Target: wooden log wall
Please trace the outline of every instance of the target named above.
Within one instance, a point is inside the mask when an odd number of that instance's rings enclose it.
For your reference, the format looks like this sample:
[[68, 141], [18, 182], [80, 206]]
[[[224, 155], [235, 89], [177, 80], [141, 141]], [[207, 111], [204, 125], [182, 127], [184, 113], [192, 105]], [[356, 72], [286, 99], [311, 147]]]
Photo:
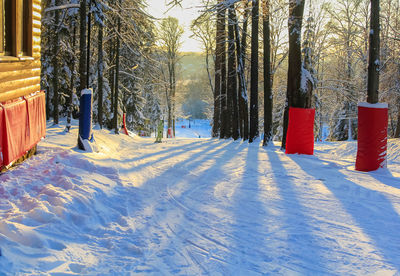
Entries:
[[[8, 56], [0, 55], [0, 103], [11, 100], [40, 91], [40, 86], [41, 64], [40, 60], [41, 44], [41, 12], [42, 14], [41, 0], [30, 0], [32, 17], [30, 29], [32, 27], [32, 38], [28, 43], [29, 52], [26, 57], [19, 53], [17, 56]], [[21, 39], [22, 35], [18, 35], [21, 30], [17, 28], [17, 38]], [[17, 5], [22, 4], [22, 0], [16, 0]], [[21, 49], [16, 48], [15, 52], [17, 53], [21, 52]], [[22, 14], [17, 13], [17, 16], [22, 16]], [[20, 45], [17, 40], [16, 45]]]

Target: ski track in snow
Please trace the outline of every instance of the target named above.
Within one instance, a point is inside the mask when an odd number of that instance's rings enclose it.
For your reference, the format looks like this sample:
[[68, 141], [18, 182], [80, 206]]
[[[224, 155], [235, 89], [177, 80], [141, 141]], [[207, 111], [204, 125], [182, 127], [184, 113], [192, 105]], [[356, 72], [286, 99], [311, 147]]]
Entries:
[[76, 149], [77, 126], [67, 135], [61, 126], [53, 126], [48, 129], [47, 138], [39, 144], [38, 154], [0, 177], [0, 246], [2, 253], [0, 260], [0, 275], [128, 275], [132, 274], [149, 275], [338, 275], [399, 274], [400, 270], [400, 150], [400, 141], [390, 141], [388, 153], [389, 168], [370, 173], [356, 172], [354, 168], [356, 142], [316, 144], [315, 156], [286, 155], [276, 146], [260, 147], [258, 143], [250, 144], [228, 140], [204, 139], [173, 139], [154, 145], [154, 139], [113, 135], [103, 129], [94, 132], [100, 153], [84, 153]]

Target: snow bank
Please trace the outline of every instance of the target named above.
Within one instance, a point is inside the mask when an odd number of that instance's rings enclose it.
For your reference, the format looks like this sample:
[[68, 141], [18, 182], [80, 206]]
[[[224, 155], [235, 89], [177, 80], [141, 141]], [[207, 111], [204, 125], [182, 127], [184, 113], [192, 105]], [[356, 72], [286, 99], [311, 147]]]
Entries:
[[365, 102], [362, 102], [358, 103], [359, 108], [360, 107], [373, 108], [386, 109], [388, 108], [388, 104], [386, 103], [377, 103], [373, 104]]
[[212, 127], [209, 120], [196, 119], [196, 120], [184, 120], [180, 120], [176, 122], [176, 137], [179, 138], [211, 138], [211, 129]]
[[400, 141], [390, 139], [388, 150], [389, 169], [371, 173], [354, 172], [356, 142], [330, 143], [316, 143], [315, 156], [285, 155], [276, 144], [263, 149], [258, 143], [251, 144], [213, 139], [169, 139], [160, 144], [154, 144], [154, 138], [129, 137], [125, 135], [114, 135], [104, 130], [94, 130], [99, 152], [85, 153], [76, 148], [77, 128], [76, 121], [71, 133], [64, 133], [62, 126], [49, 127], [46, 140], [40, 143], [38, 154], [0, 177], [0, 274], [105, 275], [138, 274], [163, 275], [191, 275], [214, 274], [218, 275], [303, 274], [395, 274], [400, 272], [400, 188]]

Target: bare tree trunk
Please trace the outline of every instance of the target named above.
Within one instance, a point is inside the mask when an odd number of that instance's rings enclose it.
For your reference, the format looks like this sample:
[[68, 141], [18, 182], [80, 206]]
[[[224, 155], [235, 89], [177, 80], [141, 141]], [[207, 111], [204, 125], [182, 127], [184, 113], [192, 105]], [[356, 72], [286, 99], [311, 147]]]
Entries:
[[80, 79], [79, 96], [81, 92], [81, 91], [87, 88], [86, 75], [87, 74], [86, 69], [86, 23], [87, 25], [86, 18], [86, 1], [80, 1], [80, 54], [79, 69]]
[[[114, 112], [113, 123], [113, 127], [115, 131], [115, 134], [119, 134], [118, 116], [118, 112], [119, 106], [118, 108], [119, 100], [119, 81], [120, 51], [120, 40], [121, 22], [120, 18], [121, 14], [118, 15], [117, 32], [117, 38], [116, 55], [115, 82], [114, 103]], [[120, 0], [120, 4], [121, 4], [121, 0]]]
[[206, 69], [208, 77], [210, 88], [213, 95], [214, 95], [215, 91], [214, 93], [215, 89], [212, 81], [212, 78], [210, 70], [209, 53], [209, 49], [206, 50], [206, 55], [205, 59], [206, 63]]
[[[110, 90], [111, 107], [110, 109], [111, 113], [113, 113], [114, 107], [114, 99], [115, 81], [115, 62], [111, 67], [109, 71]], [[116, 44], [113, 38], [111, 38], [110, 41], [110, 61], [114, 62], [115, 50], [115, 46]]]
[[[167, 128], [169, 129], [172, 129], [172, 105], [171, 92], [168, 92], [169, 89], [168, 88], [166, 89], [167, 99], [168, 116]], [[167, 136], [168, 138], [168, 135]]]
[[[59, 122], [59, 73], [58, 54], [60, 46], [59, 30], [60, 20], [59, 10], [55, 10], [55, 27], [54, 42], [53, 63], [54, 72], [53, 75], [53, 105], [54, 103], [53, 110], [53, 116], [54, 124], [58, 124]], [[58, 0], [55, 1], [55, 6], [58, 6], [61, 2]]]
[[263, 42], [264, 48], [263, 62], [264, 72], [264, 134], [263, 145], [265, 146], [271, 141], [272, 137], [272, 124], [273, 108], [272, 95], [271, 72], [271, 58], [270, 35], [270, 0], [264, 0], [263, 5], [263, 34], [264, 38]]
[[259, 131], [258, 129], [259, 125], [258, 110], [258, 70], [259, 66], [258, 57], [258, 43], [259, 21], [259, 0], [252, 0], [252, 27], [251, 50], [251, 81], [250, 113], [250, 132], [249, 143], [253, 142], [259, 135]]
[[75, 57], [76, 37], [76, 23], [74, 20], [73, 41], [72, 48], [73, 56], [70, 67], [71, 74], [70, 85], [70, 89], [68, 98], [67, 103], [67, 122], [66, 131], [69, 132], [71, 127], [72, 113], [72, 104], [73, 94], [75, 84], [74, 79], [75, 81], [75, 73], [74, 75], [75, 69]]
[[235, 9], [233, 9], [234, 17], [235, 36], [236, 46], [236, 55], [238, 67], [237, 69], [239, 89], [238, 97], [239, 107], [239, 124], [240, 136], [245, 140], [247, 140], [249, 135], [248, 130], [249, 130], [248, 121], [248, 102], [247, 89], [244, 68], [244, 59], [243, 50], [241, 42], [238, 22]]
[[236, 54], [235, 39], [235, 27], [237, 24], [236, 16], [234, 12], [235, 9], [234, 4], [231, 4], [228, 11], [229, 16], [228, 35], [228, 81], [229, 101], [230, 113], [229, 111], [230, 119], [230, 129], [231, 127], [230, 136], [236, 141], [239, 137], [239, 111], [238, 98], [237, 75], [236, 59], [235, 52]]
[[103, 52], [103, 22], [101, 22], [99, 27], [98, 40], [98, 123], [101, 129], [102, 129], [103, 125], [103, 73], [104, 69]]
[[175, 137], [175, 126], [176, 114], [175, 116], [176, 108], [176, 101], [175, 103], [176, 95], [176, 79], [175, 68], [176, 64], [174, 62], [173, 68], [172, 81], [173, 86], [172, 93], [172, 107], [173, 123], [173, 127], [172, 125], [173, 131], [173, 137]]
[[[46, 93], [46, 120], [49, 120], [50, 118], [50, 94], [51, 93]], [[49, 92], [49, 89], [51, 88], [47, 87], [47, 91]]]
[[379, 81], [380, 59], [380, 30], [379, 13], [380, 5], [379, 0], [371, 0], [371, 20], [369, 40], [369, 54], [368, 77], [368, 93], [367, 102], [373, 104], [378, 102], [379, 98]]
[[221, 51], [221, 87], [221, 95], [220, 100], [221, 108], [220, 106], [221, 115], [221, 119], [220, 138], [227, 138], [227, 82], [226, 75], [227, 77], [226, 62], [226, 24], [225, 20], [226, 12], [226, 8], [223, 6], [221, 13], [223, 16], [223, 20], [220, 20], [223, 24], [221, 28], [221, 35], [223, 43], [222, 42]]
[[[397, 114], [397, 123], [395, 132], [394, 137], [395, 138], [400, 138], [400, 97], [398, 97], [397, 100], [398, 113]], [[395, 22], [395, 24], [394, 29], [397, 30], [399, 29], [399, 24], [400, 20], [397, 19]], [[397, 74], [400, 75], [400, 64], [397, 64]], [[396, 10], [396, 14], [399, 15], [400, 5], [397, 5]]]
[[249, 5], [249, 1], [246, 0], [246, 4], [243, 17], [244, 17], [244, 20], [242, 30], [242, 35], [241, 46], [243, 58], [243, 68], [245, 68], [246, 62], [246, 58], [247, 40], [247, 33], [248, 25], [249, 19], [248, 21], [249, 15], [249, 11], [248, 7]]
[[173, 127], [173, 68], [172, 68], [173, 66], [171, 61], [168, 61], [168, 67], [169, 85], [169, 96], [168, 94], [169, 100], [169, 108], [168, 113], [169, 111], [168, 118], [168, 129], [172, 129]]
[[[394, 138], [400, 138], [400, 109], [398, 112], [397, 120], [397, 124], [395, 133]], [[400, 100], [398, 103], [399, 107], [400, 105]]]
[[221, 123], [221, 78], [222, 80], [221, 71], [221, 65], [223, 46], [225, 42], [223, 41], [224, 25], [225, 16], [222, 4], [219, 3], [217, 16], [216, 45], [215, 56], [216, 54], [215, 67], [215, 77], [214, 100], [214, 109], [213, 120], [212, 137], [218, 137], [220, 133]]
[[[248, 0], [246, 3], [244, 14], [244, 20], [242, 30], [242, 34], [240, 52], [242, 63], [242, 78], [239, 77], [239, 80], [243, 82], [242, 87], [242, 93], [239, 98], [240, 104], [240, 112], [241, 116], [240, 120], [241, 131], [241, 135], [244, 141], [249, 140], [249, 106], [247, 88], [247, 80], [245, 74], [246, 59], [247, 39], [247, 32], [249, 12], [248, 5]], [[240, 39], [239, 30], [237, 30], [237, 34], [238, 38], [236, 39]], [[237, 48], [239, 44], [237, 41]]]
[[286, 137], [288, 126], [288, 119], [289, 107], [304, 107], [300, 96], [301, 76], [302, 69], [301, 52], [301, 36], [302, 20], [304, 9], [304, 4], [305, 0], [289, 0], [289, 19], [288, 23], [289, 33], [289, 65], [288, 70], [287, 93], [287, 102], [285, 107], [283, 128], [282, 147], [283, 149], [286, 148]]

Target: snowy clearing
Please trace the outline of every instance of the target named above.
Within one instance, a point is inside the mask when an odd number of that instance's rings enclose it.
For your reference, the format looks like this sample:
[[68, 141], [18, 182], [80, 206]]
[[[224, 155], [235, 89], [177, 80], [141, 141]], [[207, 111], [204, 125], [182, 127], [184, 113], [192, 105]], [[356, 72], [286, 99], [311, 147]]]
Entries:
[[107, 131], [95, 130], [95, 136], [101, 153], [84, 153], [76, 149], [77, 127], [69, 134], [63, 133], [64, 127], [56, 126], [48, 128], [47, 139], [39, 144], [38, 154], [19, 166], [0, 176], [0, 249], [0, 274], [103, 275], [115, 274], [186, 275], [249, 275], [272, 274], [282, 275], [327, 274], [359, 275], [378, 274], [392, 275], [400, 273], [400, 140], [389, 141], [389, 169], [370, 173], [355, 172], [354, 167], [356, 142], [317, 144], [315, 156], [284, 155], [277, 146], [262, 148], [257, 144], [211, 139], [172, 139], [160, 144], [154, 144], [154, 138], [143, 138], [112, 135]]

